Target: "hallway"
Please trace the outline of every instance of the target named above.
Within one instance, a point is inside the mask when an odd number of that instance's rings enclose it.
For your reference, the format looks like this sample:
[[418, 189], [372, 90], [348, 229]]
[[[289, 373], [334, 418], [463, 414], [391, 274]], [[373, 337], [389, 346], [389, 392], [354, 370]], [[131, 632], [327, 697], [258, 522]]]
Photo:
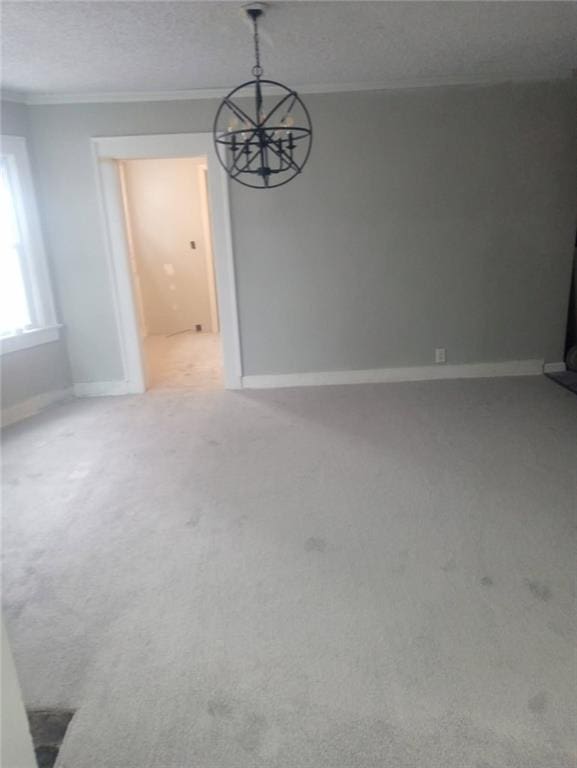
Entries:
[[148, 371], [148, 389], [178, 389], [189, 388], [202, 390], [223, 389], [220, 334], [185, 332], [173, 335], [150, 335], [144, 341], [144, 349]]

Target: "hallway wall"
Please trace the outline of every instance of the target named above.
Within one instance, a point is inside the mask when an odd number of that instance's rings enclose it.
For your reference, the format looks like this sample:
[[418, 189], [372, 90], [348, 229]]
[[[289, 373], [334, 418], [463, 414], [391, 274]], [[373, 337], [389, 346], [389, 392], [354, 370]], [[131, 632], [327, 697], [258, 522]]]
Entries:
[[205, 331], [211, 331], [211, 323], [206, 254], [202, 217], [203, 200], [199, 172], [200, 159], [190, 158], [129, 160], [123, 163], [134, 253], [141, 287], [146, 329], [149, 334], [170, 334], [192, 329], [199, 323]]

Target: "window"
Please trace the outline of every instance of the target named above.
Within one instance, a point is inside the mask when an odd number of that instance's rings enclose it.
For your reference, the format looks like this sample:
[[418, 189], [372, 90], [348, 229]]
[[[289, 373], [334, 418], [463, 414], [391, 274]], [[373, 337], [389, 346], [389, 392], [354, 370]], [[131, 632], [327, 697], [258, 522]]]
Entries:
[[8, 161], [8, 157], [1, 157], [0, 162], [0, 320], [0, 336], [11, 335], [32, 327], [29, 307], [26, 292], [22, 267], [22, 242], [16, 217], [14, 202], [14, 194], [10, 183]]
[[2, 354], [43, 343], [58, 340], [59, 328], [56, 321], [35, 201], [25, 140], [21, 137], [3, 136], [0, 154], [0, 337]]

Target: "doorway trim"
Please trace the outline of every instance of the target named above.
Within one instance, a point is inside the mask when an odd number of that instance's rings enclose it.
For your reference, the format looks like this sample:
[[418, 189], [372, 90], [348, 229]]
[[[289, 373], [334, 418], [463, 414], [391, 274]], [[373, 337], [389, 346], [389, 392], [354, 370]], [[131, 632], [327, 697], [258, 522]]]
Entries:
[[211, 330], [214, 333], [220, 333], [219, 323], [217, 294], [212, 235], [211, 215], [209, 197], [208, 170], [206, 162], [197, 165], [197, 176], [198, 186], [201, 192], [202, 203], [201, 208], [201, 215], [203, 236], [205, 248], [205, 256], [207, 275]]
[[212, 242], [218, 301], [218, 310], [223, 360], [224, 385], [226, 389], [240, 389], [242, 385], [242, 365], [234, 257], [232, 241], [228, 178], [217, 158], [210, 133], [192, 133], [92, 138], [92, 143], [101, 215], [105, 230], [113, 298], [127, 392], [141, 393], [146, 390], [143, 352], [131, 273], [117, 161], [136, 159], [154, 159], [196, 157], [206, 157], [212, 230]]

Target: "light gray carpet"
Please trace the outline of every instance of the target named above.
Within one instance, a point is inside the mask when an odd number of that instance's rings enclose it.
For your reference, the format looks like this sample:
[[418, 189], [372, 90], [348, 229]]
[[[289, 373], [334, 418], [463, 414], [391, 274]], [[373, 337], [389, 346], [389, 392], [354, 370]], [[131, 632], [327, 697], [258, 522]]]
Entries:
[[70, 403], [5, 431], [4, 586], [6, 616], [27, 705], [77, 709], [60, 754], [59, 768], [569, 768], [575, 764], [576, 681], [575, 580], [577, 473], [577, 399], [544, 377], [237, 393], [171, 392]]

